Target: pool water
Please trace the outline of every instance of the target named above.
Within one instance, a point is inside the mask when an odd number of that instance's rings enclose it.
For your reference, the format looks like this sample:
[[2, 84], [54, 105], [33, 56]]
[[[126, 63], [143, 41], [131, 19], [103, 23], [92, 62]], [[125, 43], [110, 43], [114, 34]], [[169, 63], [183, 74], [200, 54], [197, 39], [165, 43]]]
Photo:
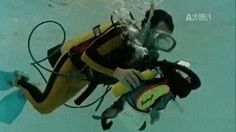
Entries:
[[[180, 59], [186, 60], [191, 63], [191, 67], [200, 77], [202, 84], [200, 88], [192, 92], [187, 98], [181, 99], [177, 98], [178, 103], [183, 110], [170, 103], [164, 111], [161, 111], [159, 120], [152, 125], [148, 124], [144, 132], [224, 132], [235, 132], [235, 0], [184, 0], [180, 1], [166, 0], [160, 4], [160, 8], [162, 8], [169, 12], [173, 17], [175, 25], [174, 36], [177, 41], [177, 45], [173, 52], [169, 53], [160, 52], [160, 57], [172, 61], [176, 61]], [[31, 81], [36, 83], [40, 86], [44, 87], [45, 85], [42, 78], [34, 68], [30, 64], [32, 61], [29, 55], [27, 47], [27, 40], [30, 32], [38, 23], [48, 20], [54, 20], [62, 24], [66, 31], [67, 39], [68, 40], [78, 36], [91, 29], [98, 24], [110, 21], [111, 7], [107, 6], [112, 3], [120, 6], [122, 1], [115, 2], [112, 0], [110, 4], [108, 0], [14, 0], [0, 0], [0, 57], [0, 70], [13, 71], [17, 69], [27, 72], [29, 74]], [[50, 114], [42, 115], [35, 111], [29, 103], [26, 104], [22, 112], [16, 120], [10, 125], [0, 123], [0, 132], [103, 132], [99, 121], [93, 119], [91, 115], [99, 114], [112, 103], [108, 101], [113, 98], [108, 94], [105, 99], [98, 112], [94, 112], [96, 105], [82, 109], [73, 109], [62, 106]], [[61, 29], [57, 26], [52, 24], [48, 24], [39, 28], [32, 39], [32, 50], [36, 59], [44, 58], [46, 54], [46, 50], [54, 46], [62, 41], [63, 35]], [[126, 132], [133, 131], [126, 121], [117, 121], [108, 132]], [[103, 89], [99, 88], [95, 92], [85, 103], [91, 101], [100, 95]], [[10, 91], [0, 92], [0, 99]], [[48, 62], [41, 63], [50, 68]], [[45, 76], [49, 76], [49, 72], [44, 72]], [[143, 3], [138, 3], [139, 7]]]

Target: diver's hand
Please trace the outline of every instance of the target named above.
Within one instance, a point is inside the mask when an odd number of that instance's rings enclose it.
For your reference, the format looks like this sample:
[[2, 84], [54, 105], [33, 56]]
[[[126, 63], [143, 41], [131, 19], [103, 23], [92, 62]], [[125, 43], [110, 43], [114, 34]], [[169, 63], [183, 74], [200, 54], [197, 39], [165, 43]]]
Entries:
[[134, 69], [123, 69], [118, 67], [114, 70], [113, 74], [113, 78], [114, 77], [120, 81], [122, 83], [133, 88], [137, 88], [140, 84], [140, 79], [143, 80], [143, 76], [140, 74], [142, 73]]

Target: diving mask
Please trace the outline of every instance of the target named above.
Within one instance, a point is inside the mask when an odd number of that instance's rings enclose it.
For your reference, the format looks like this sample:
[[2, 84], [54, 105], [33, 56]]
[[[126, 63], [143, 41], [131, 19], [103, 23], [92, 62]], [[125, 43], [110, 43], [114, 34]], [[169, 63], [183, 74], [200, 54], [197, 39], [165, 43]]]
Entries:
[[156, 32], [158, 32], [154, 35], [153, 42], [153, 47], [158, 50], [163, 50], [161, 51], [169, 52], [173, 50], [176, 45], [176, 41], [170, 34], [166, 32], [161, 30], [157, 30]]

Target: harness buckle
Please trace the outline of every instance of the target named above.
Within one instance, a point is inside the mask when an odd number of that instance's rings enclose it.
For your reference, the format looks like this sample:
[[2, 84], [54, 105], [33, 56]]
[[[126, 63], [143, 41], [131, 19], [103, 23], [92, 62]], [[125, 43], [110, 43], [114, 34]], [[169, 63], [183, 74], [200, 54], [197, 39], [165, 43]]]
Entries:
[[95, 36], [96, 37], [100, 36], [102, 34], [100, 29], [100, 25], [96, 25], [98, 26], [93, 27], [93, 32]]

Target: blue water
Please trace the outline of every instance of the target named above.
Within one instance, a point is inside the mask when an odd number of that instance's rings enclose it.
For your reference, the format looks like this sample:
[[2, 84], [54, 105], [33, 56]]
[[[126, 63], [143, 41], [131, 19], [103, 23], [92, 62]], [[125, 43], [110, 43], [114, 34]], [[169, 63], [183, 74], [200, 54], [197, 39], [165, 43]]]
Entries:
[[[153, 125], [148, 125], [145, 132], [223, 132], [235, 132], [235, 0], [184, 0], [180, 1], [166, 0], [160, 6], [172, 14], [175, 24], [174, 36], [178, 43], [176, 49], [170, 53], [161, 53], [162, 58], [174, 61], [180, 59], [190, 60], [192, 69], [200, 76], [202, 83], [201, 88], [195, 91], [187, 98], [177, 100], [185, 112], [179, 112], [174, 106], [168, 105], [166, 110], [161, 112], [160, 120]], [[105, 0], [65, 0], [63, 1], [70, 4], [61, 5], [52, 1], [56, 0], [46, 0], [41, 1], [35, 0], [0, 0], [0, 57], [0, 69], [8, 71], [19, 69], [28, 73], [32, 82], [37, 82], [41, 87], [45, 86], [42, 79], [37, 72], [30, 64], [32, 61], [27, 50], [27, 39], [30, 32], [34, 26], [43, 21], [48, 20], [55, 20], [61, 23], [66, 30], [67, 36], [67, 40], [80, 35], [89, 30], [97, 24], [109, 21], [110, 13], [104, 6]], [[10, 125], [0, 124], [0, 132], [85, 132], [102, 132], [101, 126], [99, 121], [94, 120], [91, 116], [94, 112], [95, 106], [83, 109], [71, 109], [63, 106], [52, 113], [47, 115], [42, 115], [36, 112], [28, 102], [19, 117]], [[61, 42], [63, 36], [61, 31], [57, 26], [48, 24], [44, 28], [40, 28], [33, 38], [32, 47], [33, 53], [37, 59], [45, 57], [47, 49]], [[210, 15], [208, 21], [186, 21], [187, 14], [202, 14]], [[116, 121], [110, 132], [129, 132], [129, 126]], [[110, 104], [109, 99], [113, 97], [107, 96], [98, 114]], [[96, 97], [103, 90], [99, 89], [95, 93], [89, 100]], [[0, 91], [0, 99], [7, 93]], [[44, 65], [49, 66], [46, 61]], [[46, 71], [45, 75], [50, 75]]]

